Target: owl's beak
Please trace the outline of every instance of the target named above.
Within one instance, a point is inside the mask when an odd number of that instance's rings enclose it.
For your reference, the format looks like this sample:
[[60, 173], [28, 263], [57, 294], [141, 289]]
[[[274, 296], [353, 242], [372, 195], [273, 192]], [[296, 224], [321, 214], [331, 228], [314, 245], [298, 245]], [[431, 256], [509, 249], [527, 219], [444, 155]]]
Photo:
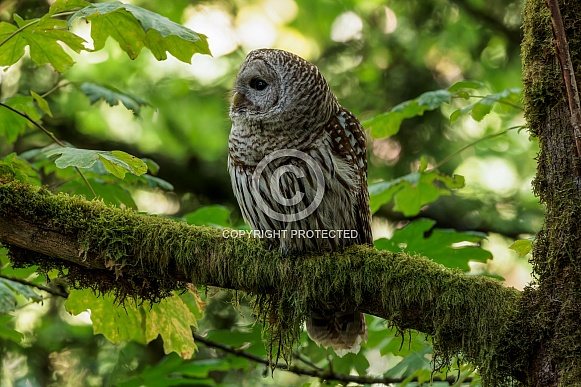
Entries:
[[241, 93], [235, 91], [232, 97], [232, 105], [235, 107], [239, 107], [237, 106], [241, 105], [245, 98], [244, 97]]

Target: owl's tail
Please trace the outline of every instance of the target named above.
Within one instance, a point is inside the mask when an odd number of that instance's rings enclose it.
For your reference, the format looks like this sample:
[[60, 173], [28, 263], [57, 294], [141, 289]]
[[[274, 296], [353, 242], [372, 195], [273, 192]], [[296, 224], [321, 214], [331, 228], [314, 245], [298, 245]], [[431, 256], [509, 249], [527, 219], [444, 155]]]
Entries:
[[360, 349], [361, 343], [367, 340], [367, 328], [364, 314], [355, 310], [350, 311], [311, 311], [311, 314], [306, 323], [308, 335], [314, 342], [326, 348], [330, 346], [333, 348], [337, 355], [341, 357], [350, 352], [357, 353]]

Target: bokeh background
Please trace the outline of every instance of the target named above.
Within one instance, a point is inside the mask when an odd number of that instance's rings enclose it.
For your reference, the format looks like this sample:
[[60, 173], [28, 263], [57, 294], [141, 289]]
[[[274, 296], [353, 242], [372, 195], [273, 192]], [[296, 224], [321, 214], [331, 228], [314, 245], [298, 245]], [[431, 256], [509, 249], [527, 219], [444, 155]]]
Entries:
[[[237, 227], [243, 223], [231, 189], [226, 166], [227, 158], [229, 91], [239, 66], [250, 49], [265, 47], [289, 50], [317, 64], [341, 103], [363, 121], [427, 91], [446, 88], [460, 80], [479, 80], [485, 85], [473, 95], [481, 96], [521, 86], [521, 1], [479, 0], [353, 0], [335, 1], [287, 0], [173, 1], [136, 0], [128, 2], [158, 13], [208, 36], [212, 56], [195, 55], [189, 65], [172, 57], [160, 62], [146, 51], [132, 61], [111, 38], [103, 51], [71, 54], [77, 63], [62, 76], [47, 66], [38, 68], [26, 57], [0, 74], [2, 99], [30, 89], [42, 94], [61, 81], [107, 84], [136, 95], [148, 102], [138, 117], [121, 105], [112, 107], [101, 101], [91, 105], [88, 98], [75, 88], [66, 86], [48, 96], [55, 118], [45, 117], [44, 122], [57, 136], [81, 148], [108, 150], [118, 149], [160, 164], [158, 177], [174, 185], [173, 191], [135, 186], [128, 191], [138, 210], [178, 218], [206, 205], [220, 205], [230, 211], [230, 225]], [[438, 168], [444, 173], [464, 175], [467, 186], [426, 206], [417, 217], [434, 219], [438, 228], [487, 233], [483, 247], [492, 252], [494, 258], [484, 263], [471, 263], [471, 274], [485, 273], [502, 277], [507, 285], [522, 289], [531, 279], [529, 262], [508, 248], [515, 240], [532, 237], [542, 224], [543, 210], [531, 191], [537, 144], [525, 131], [510, 130], [506, 134], [475, 143]], [[144, 347], [134, 343], [112, 345], [100, 336], [93, 336], [87, 315], [74, 318], [64, 312], [58, 300], [42, 303], [24, 303], [15, 314], [16, 328], [25, 334], [26, 345], [0, 344], [3, 367], [2, 385], [50, 385], [98, 385], [128, 380], [164, 359], [158, 341]], [[422, 155], [432, 166], [465, 146], [524, 122], [521, 109], [499, 105], [479, 123], [467, 115], [450, 124], [451, 112], [468, 104], [461, 100], [403, 122], [400, 132], [391, 138], [368, 139], [369, 182], [388, 181], [417, 170]], [[243, 298], [241, 306], [232, 307], [232, 294], [211, 289], [201, 294], [208, 306], [199, 331], [215, 332], [213, 338], [235, 345], [256, 341], [248, 349], [262, 355], [260, 333]], [[398, 350], [401, 338], [383, 338], [388, 328], [381, 322], [370, 318], [370, 345], [358, 370], [379, 374], [402, 363], [402, 359], [416, 359], [393, 375], [410, 375], [418, 369], [429, 370], [430, 352], [422, 334]], [[263, 367], [249, 363], [243, 371], [233, 366], [207, 376], [214, 382], [238, 385], [317, 385], [319, 381], [278, 371], [273, 378], [262, 378]], [[388, 237], [412, 220], [385, 205], [374, 215], [373, 228], [375, 238]], [[38, 17], [47, 12], [49, 1], [15, 0], [0, 3], [0, 20], [9, 21], [14, 12], [26, 18]], [[43, 134], [30, 132], [12, 146], [0, 144], [0, 154], [20, 153], [49, 144]], [[84, 21], [75, 21], [72, 30], [90, 42], [89, 27]], [[214, 350], [202, 347], [198, 359], [224, 358]], [[328, 358], [312, 349], [311, 358], [324, 363]]]

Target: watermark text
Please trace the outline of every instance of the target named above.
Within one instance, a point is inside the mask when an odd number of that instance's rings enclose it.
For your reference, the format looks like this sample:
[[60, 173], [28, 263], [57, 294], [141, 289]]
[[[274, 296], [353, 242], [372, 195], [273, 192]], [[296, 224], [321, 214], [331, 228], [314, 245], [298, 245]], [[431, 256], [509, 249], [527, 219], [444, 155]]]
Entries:
[[321, 230], [293, 230], [295, 229], [287, 230], [237, 230], [223, 229], [222, 234], [223, 238], [239, 238], [252, 236], [256, 238], [277, 239], [295, 238], [300, 239], [302, 238], [307, 239], [337, 239], [357, 239], [359, 235], [358, 230], [329, 230], [325, 229]]

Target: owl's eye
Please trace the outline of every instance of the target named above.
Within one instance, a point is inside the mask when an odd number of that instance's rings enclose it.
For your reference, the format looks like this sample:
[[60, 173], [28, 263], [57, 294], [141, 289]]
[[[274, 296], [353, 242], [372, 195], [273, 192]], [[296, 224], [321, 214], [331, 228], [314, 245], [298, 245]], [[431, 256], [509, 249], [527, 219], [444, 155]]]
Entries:
[[257, 78], [253, 78], [250, 82], [250, 87], [255, 90], [260, 91], [264, 90], [268, 85], [269, 84], [265, 81], [261, 79]]

